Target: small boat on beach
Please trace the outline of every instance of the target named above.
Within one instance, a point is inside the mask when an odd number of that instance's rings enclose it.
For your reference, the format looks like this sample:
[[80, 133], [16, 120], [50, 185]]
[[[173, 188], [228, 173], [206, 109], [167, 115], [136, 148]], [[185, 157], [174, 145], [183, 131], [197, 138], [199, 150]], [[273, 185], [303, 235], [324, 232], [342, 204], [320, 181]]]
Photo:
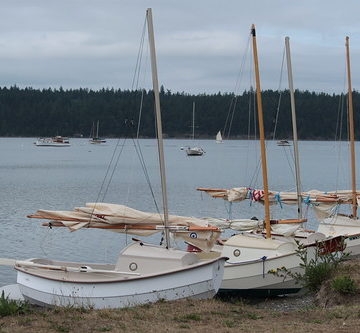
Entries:
[[67, 147], [71, 146], [70, 142], [68, 137], [56, 136], [55, 137], [43, 138], [39, 138], [35, 143], [36, 146], [41, 147]]
[[212, 259], [200, 259], [196, 254], [174, 249], [169, 249], [136, 241], [121, 251], [116, 264], [96, 264], [92, 263], [55, 261], [47, 259], [32, 259], [16, 262], [15, 268], [18, 272], [17, 282], [24, 299], [41, 306], [68, 306], [89, 307], [97, 309], [106, 308], [120, 308], [164, 300], [174, 300], [188, 297], [201, 299], [213, 297], [219, 288], [222, 280], [225, 259], [215, 255]]
[[[177, 229], [191, 231], [191, 238], [198, 238], [198, 234], [204, 231], [211, 233], [217, 238], [220, 233], [218, 228], [202, 226], [204, 222], [192, 223], [191, 218], [172, 216], [168, 214], [165, 170], [159, 89], [157, 76], [155, 48], [151, 9], [147, 9], [146, 15], [149, 37], [153, 86], [156, 116], [156, 124], [163, 206], [163, 214], [141, 212], [122, 205], [99, 203], [90, 203], [83, 207], [78, 207], [71, 211], [49, 211], [39, 210], [31, 217], [51, 220], [44, 225], [51, 227], [67, 227], [73, 231], [83, 228], [97, 228], [143, 236], [162, 231], [165, 239], [164, 245], [159, 246], [145, 243], [139, 240], [133, 239], [134, 243], [130, 244], [121, 251], [115, 264], [103, 264], [60, 261], [40, 258], [16, 261], [14, 265], [17, 272], [17, 282], [23, 298], [31, 303], [43, 306], [69, 306], [99, 309], [108, 308], [121, 308], [165, 300], [174, 300], [186, 298], [204, 299], [213, 297], [217, 293], [222, 281], [226, 258], [217, 253], [196, 254], [172, 248], [170, 242], [170, 232]], [[95, 243], [92, 250], [97, 251]]]

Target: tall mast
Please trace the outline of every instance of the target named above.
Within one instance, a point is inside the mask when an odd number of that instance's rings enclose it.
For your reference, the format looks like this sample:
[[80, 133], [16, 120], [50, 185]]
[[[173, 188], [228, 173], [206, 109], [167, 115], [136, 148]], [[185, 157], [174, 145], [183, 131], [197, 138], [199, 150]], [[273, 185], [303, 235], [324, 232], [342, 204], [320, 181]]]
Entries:
[[258, 115], [258, 119], [260, 139], [261, 156], [262, 170], [263, 181], [264, 193], [265, 222], [266, 230], [266, 238], [270, 238], [271, 236], [270, 218], [269, 195], [268, 187], [267, 166], [266, 156], [265, 141], [264, 127], [263, 120], [262, 103], [261, 94], [260, 80], [258, 58], [257, 51], [256, 36], [255, 25], [253, 24], [251, 28], [251, 32], [253, 45], [253, 50], [254, 64], [256, 84], [257, 105]]
[[99, 136], [99, 119], [97, 122], [96, 138], [100, 137]]
[[347, 35], [346, 40], [346, 58], [347, 66], [348, 88], [348, 107], [349, 129], [350, 149], [351, 165], [351, 169], [352, 191], [352, 214], [355, 219], [357, 216], [357, 200], [356, 196], [357, 192], [356, 185], [356, 181], [355, 158], [355, 149], [354, 126], [354, 116], [353, 112], [352, 89], [350, 64], [349, 40], [349, 38]]
[[157, 69], [156, 59], [155, 44], [153, 26], [152, 15], [152, 11], [149, 7], [146, 12], [150, 50], [151, 60], [152, 76], [154, 96], [155, 100], [156, 120], [157, 133], [158, 151], [159, 156], [160, 172], [162, 191], [163, 208], [164, 216], [165, 239], [166, 247], [169, 248], [170, 246], [170, 241], [168, 225], [168, 214], [167, 193], [165, 171], [165, 165], [163, 143], [162, 125], [160, 105], [159, 86], [158, 82]]
[[294, 92], [292, 72], [291, 56], [290, 52], [290, 48], [289, 37], [286, 37], [285, 40], [286, 55], [287, 61], [287, 65], [289, 88], [290, 93], [291, 109], [292, 118], [293, 138], [294, 155], [295, 167], [295, 172], [296, 184], [297, 196], [298, 214], [298, 218], [301, 219], [302, 217], [302, 198], [301, 194], [300, 171], [300, 164], [298, 146], [297, 126], [296, 119], [295, 101]]
[[195, 102], [193, 102], [193, 106], [192, 117], [192, 138], [194, 141], [195, 125]]

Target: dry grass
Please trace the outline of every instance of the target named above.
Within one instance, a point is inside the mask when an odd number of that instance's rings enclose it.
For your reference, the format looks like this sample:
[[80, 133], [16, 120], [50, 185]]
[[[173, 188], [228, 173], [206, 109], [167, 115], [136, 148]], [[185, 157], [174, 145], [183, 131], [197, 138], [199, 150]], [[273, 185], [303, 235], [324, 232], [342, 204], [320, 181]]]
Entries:
[[319, 332], [356, 332], [356, 327], [360, 327], [360, 306], [336, 307], [329, 309], [306, 308], [301, 310], [281, 312], [270, 309], [260, 309], [255, 305], [247, 305], [240, 301], [236, 302], [228, 302], [217, 299], [202, 301], [186, 300], [171, 302], [159, 302], [154, 304], [119, 310], [86, 310], [66, 308], [57, 308], [50, 310], [38, 310], [26, 315], [6, 317], [0, 318], [0, 332], [86, 332], [207, 332], [252, 332], [256, 331], [267, 332], [285, 332], [294, 330], [308, 333], [310, 329]]
[[[154, 304], [118, 310], [93, 310], [66, 308], [42, 309], [36, 308], [29, 314], [4, 317], [0, 319], [0, 333], [8, 333], [25, 332], [29, 333], [56, 332], [150, 332], [201, 332], [207, 333], [214, 332], [289, 332], [294, 331], [298, 333], [319, 332], [356, 332], [360, 326], [360, 292], [349, 296], [342, 296], [331, 290], [329, 282], [324, 284], [317, 296], [318, 307], [313, 304], [314, 297], [300, 296], [274, 299], [251, 304], [240, 299], [185, 300], [172, 302], [159, 302]], [[345, 263], [335, 275], [349, 275], [356, 283], [360, 289], [360, 258]]]
[[[322, 307], [329, 307], [339, 305], [348, 305], [346, 306], [356, 305], [360, 304], [360, 259], [358, 258], [343, 263], [339, 266], [337, 270], [329, 280], [323, 283], [317, 295], [317, 303]], [[352, 279], [357, 289], [355, 293], [350, 295], [343, 295], [336, 291], [332, 286], [332, 282], [336, 277], [344, 277], [344, 275]]]

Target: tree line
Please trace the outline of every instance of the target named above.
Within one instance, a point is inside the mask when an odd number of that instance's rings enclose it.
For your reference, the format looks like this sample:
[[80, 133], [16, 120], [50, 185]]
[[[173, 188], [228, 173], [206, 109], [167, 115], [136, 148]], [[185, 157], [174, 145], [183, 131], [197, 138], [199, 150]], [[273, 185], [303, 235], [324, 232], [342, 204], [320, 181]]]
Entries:
[[[0, 136], [13, 137], [41, 137], [59, 135], [89, 137], [93, 123], [100, 122], [100, 137], [122, 137], [135, 134], [139, 126], [140, 137], [155, 137], [155, 123], [152, 91], [109, 89], [92, 90], [84, 88], [74, 89], [42, 89], [13, 87], [0, 87]], [[253, 138], [257, 136], [256, 99], [253, 91], [244, 91], [240, 96], [229, 93], [205, 94], [192, 95], [187, 93], [173, 92], [161, 87], [161, 100], [163, 131], [167, 137], [190, 137], [192, 130], [192, 119], [193, 103], [195, 103], [195, 135], [200, 138], [213, 138], [220, 129], [225, 137], [234, 138]], [[345, 140], [347, 136], [346, 96], [336, 94], [318, 93], [306, 91], [295, 91], [298, 132], [299, 139], [310, 139], [333, 140], [337, 138]], [[273, 136], [276, 128], [275, 139], [291, 139], [292, 132], [289, 91], [262, 91], [265, 131], [268, 138]], [[356, 117], [356, 107], [359, 103], [359, 93], [355, 91], [353, 95], [356, 133], [360, 130], [359, 117]], [[139, 125], [139, 112], [141, 107], [141, 119]]]

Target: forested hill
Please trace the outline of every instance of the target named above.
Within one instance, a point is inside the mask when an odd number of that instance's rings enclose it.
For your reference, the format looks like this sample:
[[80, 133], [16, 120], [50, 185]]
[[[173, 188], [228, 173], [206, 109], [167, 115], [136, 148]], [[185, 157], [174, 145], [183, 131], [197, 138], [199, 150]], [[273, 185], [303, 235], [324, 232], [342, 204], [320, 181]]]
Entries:
[[[135, 129], [131, 129], [124, 125], [125, 119], [133, 120], [137, 124], [141, 98], [143, 93], [143, 104], [140, 131], [141, 137], [154, 137], [154, 119], [152, 91], [137, 91], [106, 89], [95, 91], [87, 89], [46, 89], [40, 90], [29, 88], [5, 87], [0, 89], [0, 136], [52, 136], [57, 135], [72, 136], [81, 134], [85, 137], [89, 136], [93, 122], [100, 121], [100, 135], [104, 137], [120, 137], [134, 133]], [[184, 93], [174, 93], [161, 87], [161, 101], [164, 133], [169, 137], [188, 137], [191, 132], [193, 102], [195, 102], [195, 131], [197, 137], [214, 138], [217, 131], [222, 130], [227, 137], [230, 129], [230, 138], [248, 138], [249, 132], [252, 139], [258, 131], [254, 128], [255, 116], [254, 107], [255, 97], [253, 92], [246, 92], [236, 97], [232, 94], [209, 94], [192, 95]], [[347, 131], [346, 99], [336, 95], [303, 91], [296, 91], [295, 96], [299, 139], [320, 139], [333, 140], [342, 132], [342, 139], [346, 139]], [[276, 139], [292, 138], [291, 129], [290, 100], [287, 91], [282, 92], [278, 120], [275, 122], [279, 101], [279, 92], [268, 90], [262, 93], [266, 136], [271, 138], [276, 122]], [[356, 133], [360, 130], [360, 117], [356, 115], [359, 104], [359, 93], [354, 92], [353, 96], [354, 104]]]

